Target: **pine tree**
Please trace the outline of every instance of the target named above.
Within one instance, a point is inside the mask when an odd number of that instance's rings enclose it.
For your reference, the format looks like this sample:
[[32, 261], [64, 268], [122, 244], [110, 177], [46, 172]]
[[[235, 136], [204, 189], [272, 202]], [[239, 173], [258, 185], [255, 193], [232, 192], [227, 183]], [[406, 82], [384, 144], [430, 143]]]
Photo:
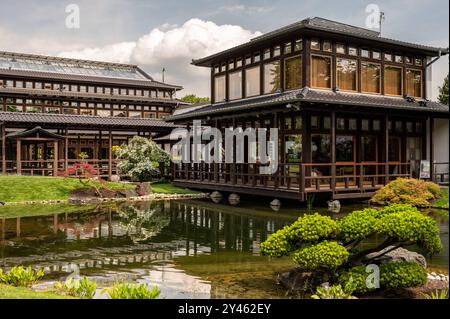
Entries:
[[449, 76], [448, 74], [444, 81], [444, 83], [442, 87], [439, 87], [439, 95], [438, 99], [440, 103], [448, 105], [449, 103]]

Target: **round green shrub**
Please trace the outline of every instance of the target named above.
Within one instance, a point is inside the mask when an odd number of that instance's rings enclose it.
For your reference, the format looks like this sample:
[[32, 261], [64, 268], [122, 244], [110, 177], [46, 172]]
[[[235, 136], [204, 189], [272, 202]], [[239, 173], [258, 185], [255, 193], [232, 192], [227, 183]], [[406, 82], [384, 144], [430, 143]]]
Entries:
[[314, 242], [318, 241], [322, 239], [327, 239], [337, 235], [339, 231], [339, 226], [337, 222], [328, 216], [323, 216], [317, 213], [313, 214], [309, 214], [299, 218], [298, 220], [291, 225], [288, 234], [288, 239], [294, 243], [298, 241], [307, 242]]
[[360, 211], [355, 211], [348, 215], [344, 218], [339, 221], [339, 225], [341, 232], [341, 237], [344, 241], [361, 240], [373, 234], [377, 229], [379, 211], [372, 209], [367, 209]]
[[364, 294], [369, 292], [374, 289], [368, 289], [366, 282], [369, 273], [366, 272], [366, 266], [358, 266], [352, 268], [348, 270], [341, 271], [338, 275], [338, 283], [344, 286], [348, 284], [351, 279], [353, 284], [355, 288], [354, 293], [357, 294]]
[[425, 269], [421, 266], [416, 263], [410, 262], [391, 262], [393, 263], [382, 264], [380, 267], [380, 283], [381, 287], [386, 288], [407, 288], [423, 286], [427, 283], [427, 273]]
[[306, 268], [336, 268], [340, 266], [345, 263], [348, 259], [349, 253], [343, 246], [338, 243], [334, 241], [324, 241], [324, 242], [301, 249], [296, 252], [293, 257], [293, 260], [300, 265]]
[[273, 257], [281, 257], [289, 254], [292, 250], [287, 238], [290, 230], [290, 226], [287, 226], [282, 229], [278, 231], [273, 234], [265, 241], [260, 244], [262, 254], [267, 255]]

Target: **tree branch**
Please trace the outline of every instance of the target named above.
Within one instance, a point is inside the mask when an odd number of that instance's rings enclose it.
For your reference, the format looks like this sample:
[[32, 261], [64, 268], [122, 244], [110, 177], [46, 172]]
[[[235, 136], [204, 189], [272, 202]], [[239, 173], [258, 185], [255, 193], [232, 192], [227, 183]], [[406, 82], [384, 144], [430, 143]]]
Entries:
[[358, 253], [351, 256], [350, 256], [349, 260], [352, 264], [359, 261], [368, 254], [375, 252], [378, 252], [398, 242], [394, 239], [390, 237], [388, 237], [384, 242], [379, 245], [375, 247], [364, 250]]

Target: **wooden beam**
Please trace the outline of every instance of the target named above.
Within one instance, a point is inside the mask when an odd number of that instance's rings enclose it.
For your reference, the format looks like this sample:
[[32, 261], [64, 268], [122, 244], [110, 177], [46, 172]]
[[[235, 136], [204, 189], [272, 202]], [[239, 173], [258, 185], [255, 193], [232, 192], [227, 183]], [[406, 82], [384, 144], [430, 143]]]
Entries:
[[58, 176], [58, 169], [59, 151], [59, 145], [58, 141], [54, 141], [54, 155], [53, 172], [53, 176], [56, 177]]
[[6, 157], [6, 129], [4, 123], [1, 128], [2, 138], [2, 175], [6, 175], [7, 174]]
[[434, 143], [435, 127], [434, 118], [432, 117], [430, 117], [430, 138], [429, 142], [430, 146], [430, 162], [431, 168], [430, 166], [431, 172], [431, 180], [434, 181], [434, 166], [435, 152]]
[[68, 130], [66, 127], [65, 132], [65, 140], [64, 145], [65, 149], [64, 150], [64, 158], [65, 162], [64, 163], [64, 167], [67, 171], [68, 167], [69, 145], [68, 134]]
[[109, 139], [108, 156], [108, 175], [110, 180], [111, 180], [112, 174], [112, 151], [113, 141], [112, 134], [111, 130], [109, 130], [109, 134], [108, 139]]
[[21, 141], [19, 138], [16, 143], [17, 150], [16, 151], [17, 172], [17, 175], [21, 175], [22, 174], [21, 151]]
[[331, 182], [331, 186], [333, 193], [335, 192], [336, 184], [336, 114], [334, 110], [331, 113], [331, 160], [332, 164], [331, 171], [332, 180]]

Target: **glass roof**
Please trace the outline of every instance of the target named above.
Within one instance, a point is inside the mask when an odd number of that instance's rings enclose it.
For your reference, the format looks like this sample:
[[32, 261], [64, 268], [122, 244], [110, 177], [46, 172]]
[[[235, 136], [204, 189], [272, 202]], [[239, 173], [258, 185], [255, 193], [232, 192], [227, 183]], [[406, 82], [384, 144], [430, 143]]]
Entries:
[[69, 61], [51, 61], [13, 57], [8, 57], [0, 56], [0, 69], [22, 70], [33, 71], [49, 72], [76, 75], [94, 76], [142, 80], [148, 80], [144, 75], [138, 72], [136, 68], [124, 66], [124, 67], [109, 65], [98, 65], [80, 62], [80, 63]]

